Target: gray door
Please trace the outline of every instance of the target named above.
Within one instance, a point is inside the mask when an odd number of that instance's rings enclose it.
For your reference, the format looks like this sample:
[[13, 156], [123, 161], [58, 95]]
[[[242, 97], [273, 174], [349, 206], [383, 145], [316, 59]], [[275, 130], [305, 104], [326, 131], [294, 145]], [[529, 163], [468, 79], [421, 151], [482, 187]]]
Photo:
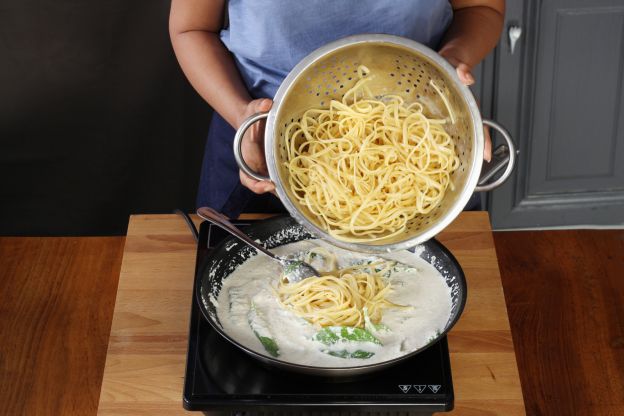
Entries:
[[[496, 56], [495, 84], [492, 107], [494, 118], [509, 128], [520, 150], [519, 163], [514, 176], [503, 186], [489, 195], [489, 208], [494, 228], [624, 224], [624, 0], [569, 0], [547, 1], [526, 0], [507, 2], [506, 26]], [[507, 33], [511, 26], [521, 27], [522, 33], [512, 54]]]

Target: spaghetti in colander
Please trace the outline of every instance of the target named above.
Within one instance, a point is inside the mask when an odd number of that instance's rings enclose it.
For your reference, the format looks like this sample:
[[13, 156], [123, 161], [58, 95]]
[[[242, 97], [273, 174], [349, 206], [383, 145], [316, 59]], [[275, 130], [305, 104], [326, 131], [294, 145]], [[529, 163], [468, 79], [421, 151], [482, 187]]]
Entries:
[[[288, 172], [289, 185], [297, 201], [307, 207], [329, 234], [341, 240], [354, 242], [373, 241], [393, 236], [405, 231], [410, 220], [421, 214], [427, 214], [439, 205], [451, 183], [450, 176], [460, 165], [453, 140], [443, 127], [447, 120], [427, 116], [425, 107], [419, 102], [408, 104], [398, 95], [374, 97], [367, 85], [373, 78], [366, 67], [360, 66], [358, 70], [358, 81], [344, 95], [341, 101], [332, 100], [326, 109], [315, 108], [306, 111], [299, 121], [291, 122], [285, 129], [286, 152], [285, 166]], [[436, 85], [432, 81], [432, 87], [442, 96]], [[449, 118], [455, 120], [449, 107]]]

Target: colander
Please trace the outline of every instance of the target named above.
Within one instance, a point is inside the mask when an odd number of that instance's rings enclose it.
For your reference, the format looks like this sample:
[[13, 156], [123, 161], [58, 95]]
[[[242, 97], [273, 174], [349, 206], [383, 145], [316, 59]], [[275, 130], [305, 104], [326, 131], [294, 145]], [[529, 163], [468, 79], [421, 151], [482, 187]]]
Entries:
[[[254, 114], [242, 123], [234, 137], [234, 152], [239, 168], [257, 180], [271, 180], [281, 201], [292, 216], [313, 234], [337, 246], [354, 251], [376, 253], [410, 248], [431, 238], [447, 226], [462, 210], [474, 192], [489, 191], [502, 184], [510, 175], [515, 164], [515, 146], [509, 133], [497, 123], [482, 119], [473, 95], [460, 81], [455, 70], [445, 59], [429, 48], [412, 40], [388, 35], [368, 34], [347, 37], [328, 44], [314, 51], [293, 68], [277, 91], [270, 112]], [[288, 124], [298, 119], [309, 108], [327, 107], [332, 99], [340, 100], [345, 92], [357, 81], [357, 69], [361, 65], [367, 66], [375, 77], [368, 85], [374, 95], [401, 95], [407, 103], [421, 101], [433, 116], [444, 118], [449, 114], [445, 104], [430, 84], [431, 79], [444, 92], [455, 115], [455, 124], [448, 123], [444, 126], [454, 140], [461, 166], [451, 175], [451, 184], [438, 207], [427, 214], [419, 215], [409, 222], [405, 233], [370, 242], [346, 242], [332, 236], [323, 229], [320, 223], [307, 207], [299, 203], [288, 185], [288, 172], [285, 168], [286, 153], [284, 131]], [[478, 186], [483, 160], [484, 135], [483, 123], [500, 132], [509, 150], [508, 162], [502, 176], [487, 185]], [[244, 162], [241, 151], [241, 143], [245, 132], [253, 123], [266, 118], [265, 135], [265, 153], [269, 178], [255, 172]]]

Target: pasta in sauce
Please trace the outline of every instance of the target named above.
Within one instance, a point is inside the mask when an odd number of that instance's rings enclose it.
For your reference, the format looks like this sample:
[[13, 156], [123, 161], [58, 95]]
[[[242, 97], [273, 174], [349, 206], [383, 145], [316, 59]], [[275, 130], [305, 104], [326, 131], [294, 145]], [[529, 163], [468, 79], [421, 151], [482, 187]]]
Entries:
[[[289, 283], [282, 280], [277, 289], [277, 294], [281, 304], [296, 315], [305, 319], [310, 323], [322, 326], [339, 326], [364, 327], [367, 319], [377, 325], [382, 317], [382, 309], [390, 307], [403, 307], [387, 300], [387, 296], [390, 292], [391, 286], [386, 277], [392, 269], [395, 263], [382, 260], [373, 263], [351, 265], [338, 270], [334, 270], [319, 277], [311, 277], [296, 283]], [[335, 256], [326, 251], [319, 253], [331, 261], [331, 264], [336, 264]], [[320, 254], [312, 251], [310, 254]]]
[[[321, 240], [305, 240], [273, 248], [276, 255], [309, 262], [323, 275], [349, 274], [368, 273], [377, 274], [384, 286], [362, 288], [363, 297], [375, 301], [358, 303], [347, 294], [345, 300], [353, 303], [354, 308], [345, 308], [343, 315], [333, 315], [328, 309], [304, 318], [283, 301], [295, 293], [280, 291], [282, 267], [262, 256], [251, 256], [223, 281], [217, 297], [210, 300], [216, 307], [218, 319], [227, 335], [248, 348], [286, 362], [323, 367], [347, 367], [355, 365], [378, 363], [402, 356], [431, 342], [444, 330], [451, 314], [452, 301], [450, 288], [437, 270], [417, 254], [405, 251], [388, 254], [383, 258], [355, 253], [333, 247]], [[332, 287], [324, 282], [319, 287], [319, 293]], [[302, 284], [302, 296], [308, 294], [308, 289]], [[307, 283], [320, 278], [308, 278], [299, 283]], [[330, 302], [327, 307], [335, 307]]]

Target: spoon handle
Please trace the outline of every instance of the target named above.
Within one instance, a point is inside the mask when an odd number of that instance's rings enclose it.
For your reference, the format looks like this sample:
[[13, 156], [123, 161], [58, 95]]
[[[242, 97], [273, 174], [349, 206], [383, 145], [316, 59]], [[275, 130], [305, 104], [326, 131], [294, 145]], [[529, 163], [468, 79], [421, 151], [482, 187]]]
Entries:
[[216, 225], [240, 239], [249, 245], [262, 252], [273, 259], [281, 263], [283, 261], [260, 244], [253, 240], [234, 225], [225, 216], [209, 207], [202, 207], [197, 210], [198, 216]]

